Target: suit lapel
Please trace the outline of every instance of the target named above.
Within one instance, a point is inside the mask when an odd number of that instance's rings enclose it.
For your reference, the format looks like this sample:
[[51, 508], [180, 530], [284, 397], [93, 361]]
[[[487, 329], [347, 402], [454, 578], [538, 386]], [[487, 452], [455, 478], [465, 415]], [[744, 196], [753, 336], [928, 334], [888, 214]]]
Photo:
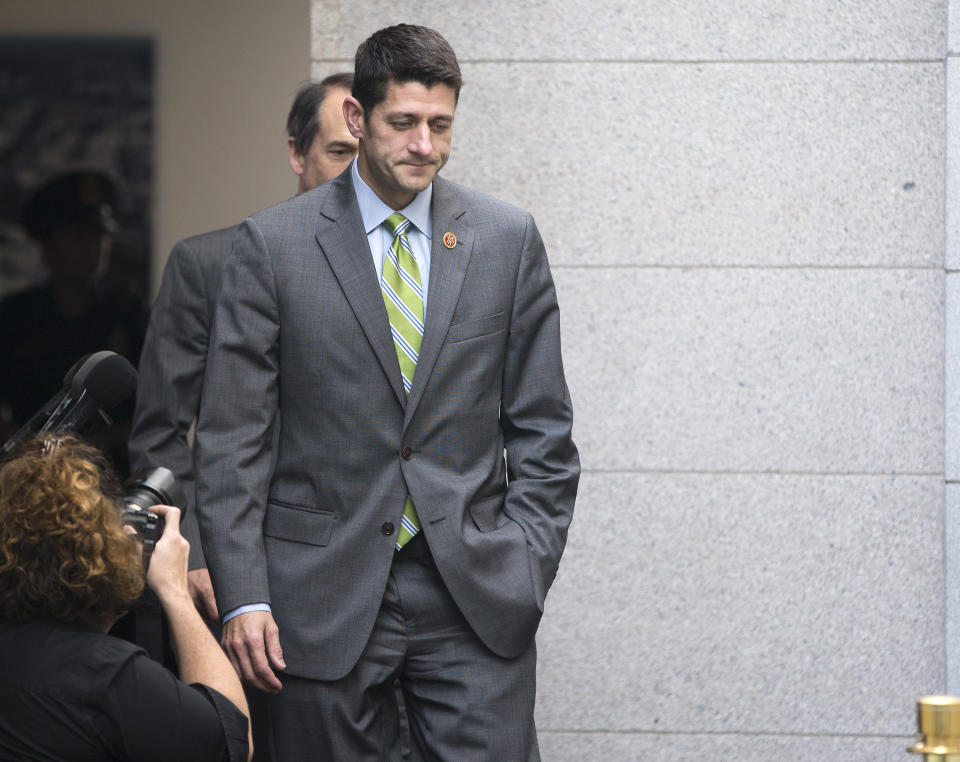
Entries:
[[328, 191], [321, 199], [320, 218], [317, 225], [316, 240], [330, 265], [401, 405], [406, 403], [396, 352], [383, 299], [377, 284], [376, 273], [355, 195], [349, 169], [331, 182]]
[[[465, 210], [452, 186], [439, 177], [434, 179], [432, 203], [432, 240], [429, 288], [424, 333], [405, 417], [405, 426], [409, 423], [420, 401], [434, 367], [456, 307], [474, 243], [474, 233], [461, 222]], [[456, 245], [448, 249], [443, 240], [447, 233], [453, 233], [456, 238]]]

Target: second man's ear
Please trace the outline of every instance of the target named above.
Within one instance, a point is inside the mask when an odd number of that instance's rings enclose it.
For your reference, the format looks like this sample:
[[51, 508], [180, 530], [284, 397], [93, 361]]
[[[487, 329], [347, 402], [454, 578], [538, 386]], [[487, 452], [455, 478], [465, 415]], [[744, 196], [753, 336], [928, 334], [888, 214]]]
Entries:
[[288, 157], [290, 166], [292, 170], [297, 176], [301, 176], [305, 170], [304, 158], [298, 151], [293, 137], [288, 137]]

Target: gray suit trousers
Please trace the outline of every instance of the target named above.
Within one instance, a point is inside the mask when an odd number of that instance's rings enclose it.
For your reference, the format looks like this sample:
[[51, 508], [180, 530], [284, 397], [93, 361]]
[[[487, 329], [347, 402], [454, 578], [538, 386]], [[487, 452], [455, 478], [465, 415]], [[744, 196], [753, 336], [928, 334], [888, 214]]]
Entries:
[[533, 718], [537, 654], [533, 643], [515, 659], [498, 657], [479, 640], [445, 588], [422, 536], [396, 555], [373, 633], [353, 670], [341, 680], [321, 681], [282, 675], [283, 690], [275, 696], [265, 697], [265, 711], [253, 721], [264, 723], [267, 748], [259, 750], [257, 760], [347, 760], [354, 762], [402, 759], [394, 681], [399, 676], [409, 721], [411, 760], [491, 761], [540, 760]]

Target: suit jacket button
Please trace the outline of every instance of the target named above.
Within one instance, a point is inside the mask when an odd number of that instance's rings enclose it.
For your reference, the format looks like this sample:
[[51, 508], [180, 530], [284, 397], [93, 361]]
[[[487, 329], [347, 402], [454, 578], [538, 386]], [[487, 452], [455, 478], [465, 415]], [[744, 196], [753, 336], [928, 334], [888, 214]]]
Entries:
[[406, 460], [410, 460], [413, 456], [413, 450], [409, 447], [404, 447], [401, 452], [402, 457]]
[[395, 529], [395, 525], [390, 522], [386, 522], [382, 525], [381, 530], [383, 534], [388, 536], [393, 534]]

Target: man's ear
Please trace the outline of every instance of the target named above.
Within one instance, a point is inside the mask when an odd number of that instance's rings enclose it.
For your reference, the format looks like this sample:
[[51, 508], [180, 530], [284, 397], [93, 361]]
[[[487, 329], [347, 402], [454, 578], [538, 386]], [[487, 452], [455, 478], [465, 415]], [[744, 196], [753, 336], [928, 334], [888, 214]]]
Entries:
[[343, 101], [343, 115], [349, 131], [353, 137], [359, 140], [364, 138], [364, 112], [363, 108], [357, 100], [350, 95]]
[[288, 153], [289, 163], [292, 170], [297, 176], [302, 176], [305, 170], [304, 162], [304, 158], [298, 151], [293, 137], [288, 137]]

